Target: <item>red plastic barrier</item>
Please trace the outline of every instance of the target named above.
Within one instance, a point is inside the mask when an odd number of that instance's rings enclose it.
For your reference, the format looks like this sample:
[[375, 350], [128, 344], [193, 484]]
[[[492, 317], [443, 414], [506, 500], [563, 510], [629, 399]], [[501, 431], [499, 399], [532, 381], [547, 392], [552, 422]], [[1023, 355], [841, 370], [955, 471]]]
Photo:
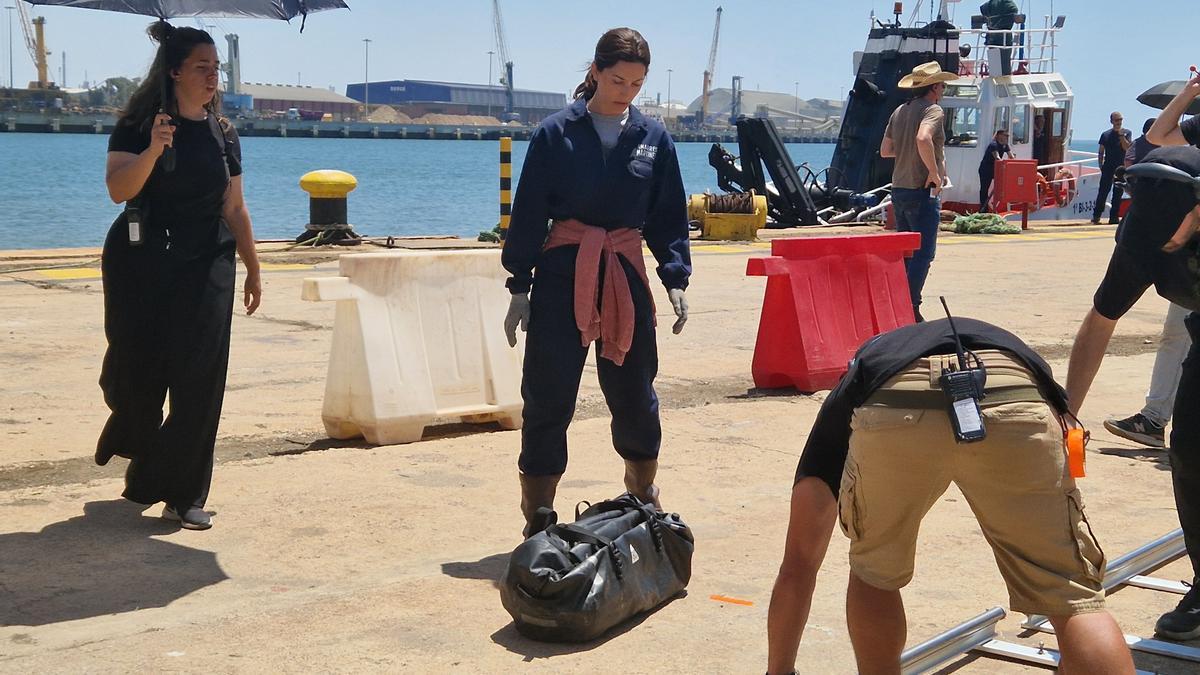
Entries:
[[850, 360], [860, 345], [872, 336], [915, 322], [903, 257], [920, 247], [919, 233], [897, 233], [876, 235], [782, 239], [772, 241], [772, 257], [748, 259], [747, 276], [768, 276], [752, 368], [755, 385], [760, 388], [792, 387], [807, 392], [833, 388], [846, 371]]

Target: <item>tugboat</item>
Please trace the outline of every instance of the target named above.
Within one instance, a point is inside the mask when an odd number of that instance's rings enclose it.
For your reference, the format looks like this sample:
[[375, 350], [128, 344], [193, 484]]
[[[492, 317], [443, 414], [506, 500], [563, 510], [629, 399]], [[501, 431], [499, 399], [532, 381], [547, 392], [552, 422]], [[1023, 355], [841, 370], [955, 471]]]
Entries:
[[[843, 221], [877, 212], [879, 207], [865, 208], [871, 200], [851, 198], [866, 194], [883, 194], [890, 183], [893, 161], [878, 154], [889, 116], [908, 96], [897, 85], [901, 77], [922, 63], [937, 61], [945, 71], [958, 73], [961, 77], [948, 83], [940, 104], [945, 111], [946, 163], [951, 186], [942, 191], [943, 209], [966, 213], [979, 211], [979, 165], [996, 130], [1008, 129], [1014, 158], [1038, 161], [1038, 201], [1028, 206], [1030, 220], [1074, 220], [1090, 217], [1101, 177], [1095, 154], [1070, 150], [1074, 94], [1065, 77], [1056, 70], [1055, 37], [1065, 24], [1066, 16], [1045, 16], [1041, 28], [1027, 28], [1025, 14], [1013, 15], [1013, 29], [999, 30], [988, 27], [984, 16], [971, 16], [971, 28], [961, 29], [951, 22], [949, 9], [957, 0], [942, 0], [937, 14], [922, 24], [915, 13], [907, 26], [902, 23], [903, 3], [895, 2], [895, 20], [884, 22], [873, 15], [865, 50], [854, 54], [855, 81], [849, 95], [831, 167], [819, 173], [788, 172], [791, 162], [774, 161], [782, 145], [758, 140], [775, 135], [769, 120], [738, 119], [741, 165], [718, 145], [709, 154], [722, 188], [729, 190], [734, 186], [768, 195], [772, 216], [796, 214], [778, 226], [811, 225]], [[772, 173], [773, 184], [754, 180], [759, 157], [768, 165], [790, 165]]]

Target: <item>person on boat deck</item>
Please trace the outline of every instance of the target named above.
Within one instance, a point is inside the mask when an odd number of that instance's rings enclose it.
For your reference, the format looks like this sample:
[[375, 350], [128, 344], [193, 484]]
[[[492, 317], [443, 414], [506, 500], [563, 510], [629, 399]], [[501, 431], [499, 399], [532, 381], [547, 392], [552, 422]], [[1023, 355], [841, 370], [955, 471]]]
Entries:
[[923, 287], [935, 255], [940, 215], [940, 194], [947, 175], [944, 152], [945, 136], [943, 110], [938, 104], [948, 81], [958, 79], [956, 74], [942, 71], [938, 62], [929, 62], [916, 67], [899, 81], [898, 88], [911, 90], [911, 99], [892, 112], [880, 148], [880, 157], [895, 158], [892, 177], [891, 199], [898, 232], [918, 232], [921, 236], [921, 246], [905, 263], [914, 314], [918, 322], [922, 320], [919, 309]]
[[[1032, 158], [1040, 164], [1048, 164], [1048, 136], [1044, 117], [1040, 114], [1034, 113], [1033, 118]], [[1049, 179], [1054, 169], [1044, 169], [1043, 174]], [[1018, 142], [1023, 142], [1022, 137], [1023, 131], [1018, 132]]]
[[954, 321], [969, 363], [986, 365], [985, 397], [979, 402], [985, 438], [970, 444], [957, 444], [938, 379], [949, 368], [957, 367], [955, 334], [946, 318], [905, 326], [871, 339], [858, 350], [845, 376], [822, 404], [796, 469], [784, 554], [768, 610], [768, 674], [792, 673], [816, 582], [836, 519], [850, 540], [846, 619], [860, 673], [898, 673], [907, 632], [900, 591], [913, 577], [918, 528], [925, 515], [952, 481], [964, 492], [995, 556], [1014, 611], [1047, 615], [1057, 630], [1064, 673], [1133, 673], [1132, 660], [1115, 620], [1104, 610], [1104, 554], [1093, 537], [1063, 450], [1063, 416], [1068, 410], [1066, 397], [1045, 361], [1016, 336], [996, 326], [963, 317]]
[[[212, 37], [206, 31], [156, 22], [148, 31], [159, 46], [153, 65], [121, 116], [109, 140], [105, 183], [112, 201], [128, 206], [113, 224], [104, 243], [102, 266], [107, 347], [99, 383], [111, 413], [97, 443], [95, 462], [103, 466], [115, 455], [129, 458], [123, 497], [142, 504], [166, 503], [162, 516], [196, 531], [212, 526], [205, 507], [212, 477], [214, 450], [226, 383], [235, 283], [235, 249], [247, 270], [242, 299], [248, 315], [260, 305], [261, 285], [250, 216], [243, 198], [241, 152], [236, 130], [220, 115], [218, 54]], [[164, 159], [167, 147], [174, 152], [175, 164], [171, 169]], [[140, 214], [140, 230], [130, 225], [131, 213]], [[170, 413], [163, 421], [163, 404], [169, 394]]]
[[1014, 0], [989, 0], [980, 6], [980, 13], [984, 16], [989, 32], [984, 43], [989, 46], [1008, 47], [999, 50], [1001, 62], [1001, 72], [992, 75], [1008, 75], [1012, 73], [1011, 65], [1012, 53], [1011, 47], [1014, 43], [1013, 35], [1009, 32], [1013, 28], [1019, 9]]
[[1122, 166], [1127, 151], [1133, 143], [1131, 132], [1123, 127], [1123, 115], [1119, 112], [1112, 112], [1110, 116], [1111, 129], [1104, 131], [1099, 139], [1098, 162], [1101, 168], [1101, 179], [1091, 222], [1098, 225], [1111, 191], [1111, 205], [1108, 224], [1117, 224], [1119, 220], [1119, 213], [1123, 192], [1122, 186], [1114, 180], [1115, 171]]
[[1003, 159], [1006, 154], [1008, 159], [1012, 159], [1013, 155], [1008, 144], [1009, 135], [1007, 130], [1001, 129], [996, 131], [993, 140], [988, 146], [978, 169], [980, 184], [980, 213], [988, 212], [988, 200], [991, 185], [994, 179], [995, 161]]
[[625, 461], [625, 488], [644, 501], [659, 504], [659, 490], [655, 483], [661, 439], [658, 399], [653, 384], [658, 368], [655, 309], [641, 247], [643, 238], [657, 261], [657, 275], [666, 288], [676, 319], [672, 329], [678, 335], [687, 320], [686, 289], [691, 270], [685, 195], [674, 144], [662, 123], [646, 117], [632, 105], [647, 75], [651, 57], [648, 43], [635, 29], [615, 27], [599, 39], [584, 82], [576, 89], [574, 103], [543, 121], [531, 139], [518, 184], [501, 262], [512, 277], [505, 283], [513, 296], [504, 324], [510, 345], [516, 345], [518, 325], [527, 332], [522, 384], [524, 405], [520, 457], [521, 508], [527, 537], [553, 523], [552, 507], [557, 485], [567, 465], [567, 428], [573, 418], [580, 380], [591, 342], [596, 341], [598, 380], [612, 416], [611, 429], [614, 448]]

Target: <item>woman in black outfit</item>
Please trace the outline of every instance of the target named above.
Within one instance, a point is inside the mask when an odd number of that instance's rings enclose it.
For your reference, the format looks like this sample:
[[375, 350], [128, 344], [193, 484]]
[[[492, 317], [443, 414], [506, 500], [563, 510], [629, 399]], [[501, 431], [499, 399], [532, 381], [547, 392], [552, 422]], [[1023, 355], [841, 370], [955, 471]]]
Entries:
[[[95, 460], [102, 466], [114, 455], [130, 458], [123, 497], [142, 504], [166, 503], [162, 516], [190, 529], [208, 529], [212, 520], [204, 510], [212, 474], [213, 454], [226, 379], [235, 279], [235, 248], [247, 269], [243, 300], [248, 315], [260, 304], [261, 286], [251, 222], [243, 197], [240, 144], [235, 130], [219, 113], [218, 81], [219, 63], [214, 41], [206, 31], [156, 22], [147, 31], [159, 45], [153, 65], [121, 117], [109, 141], [105, 183], [114, 202], [127, 204], [106, 237], [102, 265], [105, 299], [105, 328], [108, 344], [100, 381], [111, 414], [98, 440]], [[171, 413], [163, 420], [163, 403], [169, 393]]]

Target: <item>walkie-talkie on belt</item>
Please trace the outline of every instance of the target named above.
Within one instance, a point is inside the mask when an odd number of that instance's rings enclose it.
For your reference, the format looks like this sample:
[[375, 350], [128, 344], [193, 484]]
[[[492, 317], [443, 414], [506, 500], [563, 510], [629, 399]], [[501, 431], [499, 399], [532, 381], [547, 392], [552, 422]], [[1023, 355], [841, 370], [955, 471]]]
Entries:
[[970, 353], [975, 363], [974, 367], [967, 367], [966, 352], [963, 347], [944, 297], [940, 298], [955, 339], [958, 368], [943, 373], [939, 379], [939, 384], [947, 398], [949, 416], [957, 442], [966, 443], [980, 441], [987, 437], [980, 412], [979, 401], [985, 397], [986, 370], [982, 362], [974, 353]]

